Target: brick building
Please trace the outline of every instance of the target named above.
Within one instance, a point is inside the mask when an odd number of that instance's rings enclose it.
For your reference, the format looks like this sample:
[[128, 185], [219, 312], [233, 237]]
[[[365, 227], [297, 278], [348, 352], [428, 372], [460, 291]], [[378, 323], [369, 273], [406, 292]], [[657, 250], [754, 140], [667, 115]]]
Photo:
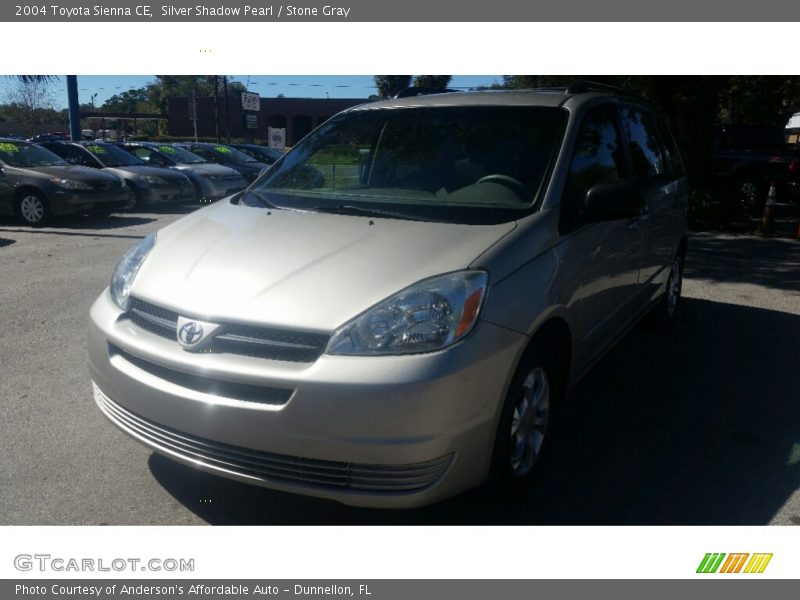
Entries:
[[[256, 141], [267, 141], [267, 127], [286, 128], [286, 145], [293, 145], [313, 129], [335, 114], [349, 107], [368, 102], [364, 99], [261, 98], [261, 112], [249, 113], [256, 115], [256, 129], [247, 129], [239, 95], [229, 96], [227, 121], [230, 125], [230, 136], [237, 138], [254, 137]], [[170, 97], [168, 101], [168, 131], [171, 136], [191, 138], [194, 134], [193, 124], [189, 117], [189, 97]], [[200, 137], [216, 137], [214, 99], [210, 97], [197, 98], [197, 132]], [[224, 97], [218, 99], [219, 123], [219, 135], [226, 138], [226, 103]]]

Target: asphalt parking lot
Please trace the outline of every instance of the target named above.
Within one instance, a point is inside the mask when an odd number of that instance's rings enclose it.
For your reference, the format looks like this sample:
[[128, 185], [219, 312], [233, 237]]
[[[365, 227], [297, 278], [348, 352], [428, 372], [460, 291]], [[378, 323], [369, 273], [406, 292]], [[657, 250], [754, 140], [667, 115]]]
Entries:
[[35, 231], [6, 218], [0, 222], [0, 525], [323, 524], [719, 524], [752, 525], [800, 523], [800, 241], [708, 232], [692, 234], [687, 262], [684, 297], [674, 329], [665, 332], [640, 324], [588, 374], [573, 392], [564, 412], [551, 463], [536, 487], [523, 498], [499, 500], [482, 488], [428, 508], [399, 512], [352, 509], [333, 503], [273, 492], [206, 475], [150, 453], [108, 423], [91, 400], [86, 361], [85, 329], [89, 306], [107, 283], [117, 258], [136, 241], [192, 209], [188, 207], [113, 216], [105, 219], [71, 218]]

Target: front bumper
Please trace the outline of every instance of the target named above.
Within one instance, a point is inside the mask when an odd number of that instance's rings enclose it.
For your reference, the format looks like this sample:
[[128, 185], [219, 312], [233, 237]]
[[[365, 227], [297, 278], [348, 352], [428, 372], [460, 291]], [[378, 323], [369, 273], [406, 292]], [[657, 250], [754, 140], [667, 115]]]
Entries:
[[222, 178], [213, 180], [205, 178], [198, 178], [200, 199], [198, 200], [202, 203], [211, 203], [239, 192], [247, 186], [246, 179], [239, 177], [233, 178]]
[[[480, 484], [488, 475], [497, 421], [512, 369], [527, 340], [523, 335], [483, 322], [461, 343], [438, 353], [383, 357], [342, 357], [323, 355], [313, 362], [303, 363], [221, 354], [186, 353], [174, 342], [136, 327], [116, 308], [106, 291], [92, 306], [88, 338], [90, 370], [96, 402], [105, 415], [121, 429], [155, 451], [216, 474], [279, 490], [332, 499], [351, 505], [405, 509], [434, 502]], [[239, 389], [263, 389], [263, 400], [235, 393]]]
[[111, 190], [89, 190], [73, 191], [59, 188], [49, 194], [51, 212], [55, 215], [81, 214], [93, 212], [106, 212], [119, 211], [131, 208], [134, 204], [134, 197], [132, 191], [126, 186]]
[[173, 183], [162, 185], [154, 185], [139, 188], [139, 197], [143, 204], [156, 204], [193, 202], [195, 199], [195, 190], [188, 178], [184, 184]]

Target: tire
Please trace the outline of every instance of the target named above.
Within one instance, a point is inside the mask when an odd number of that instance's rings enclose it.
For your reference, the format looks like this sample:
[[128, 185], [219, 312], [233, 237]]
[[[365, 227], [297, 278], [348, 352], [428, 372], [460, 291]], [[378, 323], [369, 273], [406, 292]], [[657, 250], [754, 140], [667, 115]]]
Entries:
[[736, 184], [736, 192], [740, 206], [743, 212], [748, 215], [756, 214], [763, 209], [767, 191], [766, 183], [759, 177], [751, 175], [746, 175], [737, 179]]
[[26, 224], [32, 227], [42, 227], [51, 219], [51, 213], [49, 205], [44, 195], [37, 191], [25, 191], [17, 199], [15, 206], [17, 216]]
[[143, 202], [142, 197], [141, 191], [134, 187], [130, 186], [133, 193], [134, 201], [133, 205], [126, 209], [127, 212], [136, 212], [141, 210]]
[[679, 254], [673, 258], [671, 265], [665, 292], [653, 311], [652, 315], [654, 323], [659, 326], [669, 326], [674, 320], [681, 296], [683, 273], [683, 266], [684, 260]]
[[537, 479], [546, 463], [554, 426], [555, 416], [564, 394], [563, 369], [559, 369], [552, 356], [534, 351], [522, 360], [514, 376], [503, 407], [495, 437], [490, 485], [502, 492], [520, 492], [525, 490]]

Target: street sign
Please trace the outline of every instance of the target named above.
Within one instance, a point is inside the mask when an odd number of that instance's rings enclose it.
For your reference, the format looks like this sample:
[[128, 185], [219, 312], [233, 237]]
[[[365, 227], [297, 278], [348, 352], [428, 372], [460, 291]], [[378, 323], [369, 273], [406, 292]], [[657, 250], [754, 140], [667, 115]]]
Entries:
[[260, 111], [260, 96], [256, 93], [242, 92], [241, 97], [242, 105], [242, 109], [248, 111]]
[[257, 129], [258, 122], [257, 121], [257, 114], [246, 114], [246, 120], [245, 125], [247, 129]]
[[268, 147], [281, 151], [285, 151], [285, 140], [286, 128], [276, 128], [268, 127]]

